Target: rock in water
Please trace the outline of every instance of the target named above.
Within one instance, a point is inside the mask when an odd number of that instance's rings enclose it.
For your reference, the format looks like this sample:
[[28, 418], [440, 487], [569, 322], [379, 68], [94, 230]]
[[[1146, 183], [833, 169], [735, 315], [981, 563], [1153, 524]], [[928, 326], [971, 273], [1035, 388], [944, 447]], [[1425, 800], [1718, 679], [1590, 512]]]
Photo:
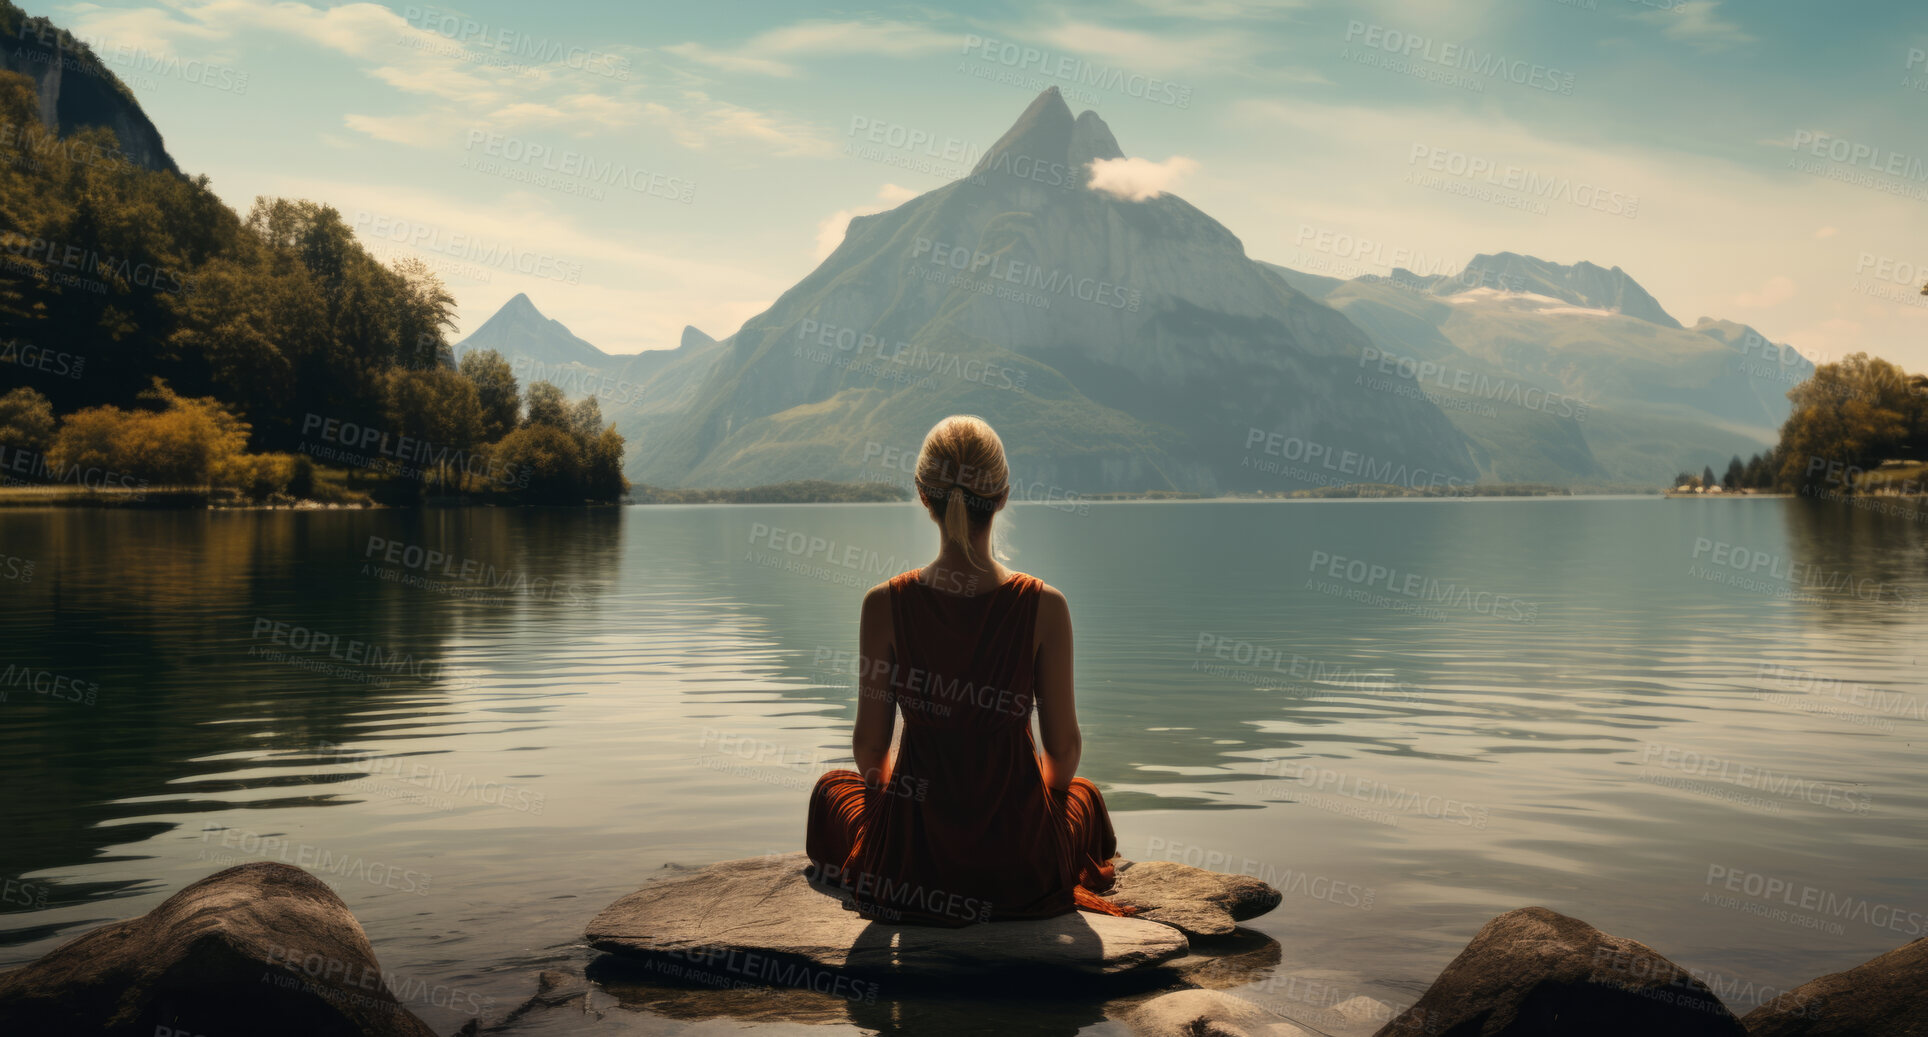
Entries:
[[1750, 1037], [1859, 1037], [1876, 1034], [1885, 1037], [1921, 1037], [1928, 1034], [1928, 936], [1883, 954], [1849, 970], [1816, 978], [1755, 1009], [1743, 1019]]
[[1317, 1031], [1304, 1028], [1249, 1001], [1217, 991], [1190, 989], [1171, 992], [1147, 1000], [1128, 1013], [1124, 1019], [1135, 1037], [1323, 1037]]
[[28, 965], [0, 974], [0, 1013], [14, 1033], [149, 1036], [170, 1032], [219, 1035], [265, 1033], [298, 1037], [434, 1037], [433, 1031], [396, 1001], [386, 986], [366, 935], [339, 896], [300, 867], [261, 861], [228, 869], [189, 885], [144, 916], [94, 929]]
[[1742, 1025], [1698, 979], [1643, 944], [1604, 933], [1583, 922], [1540, 906], [1513, 910], [1490, 921], [1440, 975], [1414, 1006], [1379, 1030], [1376, 1037], [1539, 1037], [1626, 1037], [1748, 1037]]
[[1111, 898], [1116, 902], [1141, 909], [1135, 917], [1176, 927], [1192, 938], [1229, 936], [1236, 928], [1236, 923], [1268, 912], [1279, 905], [1283, 894], [1268, 884], [1250, 876], [1217, 873], [1175, 862], [1154, 861], [1150, 862], [1118, 862], [1116, 888]]
[[805, 875], [806, 855], [795, 853], [722, 862], [646, 886], [610, 905], [590, 923], [584, 935], [595, 949], [617, 954], [661, 956], [720, 978], [778, 985], [821, 985], [842, 979], [842, 972], [938, 977], [1009, 972], [1110, 975], [1156, 966], [1184, 955], [1190, 944], [1176, 928], [1151, 922], [1079, 912], [1048, 919], [970, 925], [959, 929], [887, 923], [860, 918], [839, 890], [813, 885]]

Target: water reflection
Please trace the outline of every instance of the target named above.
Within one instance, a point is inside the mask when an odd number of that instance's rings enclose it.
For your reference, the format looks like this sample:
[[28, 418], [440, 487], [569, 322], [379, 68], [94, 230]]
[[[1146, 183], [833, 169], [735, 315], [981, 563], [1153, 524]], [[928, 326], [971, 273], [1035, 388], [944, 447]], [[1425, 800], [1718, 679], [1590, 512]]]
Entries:
[[[726, 1020], [741, 1023], [777, 1023], [857, 1027], [869, 1032], [909, 1037], [964, 1035], [998, 1032], [1067, 1037], [1108, 1019], [1118, 1019], [1148, 998], [1176, 988], [1232, 989], [1262, 981], [1281, 960], [1280, 944], [1261, 933], [1242, 928], [1228, 938], [1201, 942], [1192, 955], [1147, 973], [1083, 979], [1012, 974], [970, 980], [914, 980], [896, 977], [857, 977], [845, 993], [740, 982], [735, 976], [691, 967], [686, 961], [600, 956], [584, 972], [599, 993], [612, 996], [621, 1010], [683, 1021]], [[558, 1017], [579, 1019], [586, 1007], [580, 988], [564, 988], [565, 997], [542, 998], [497, 1033], [549, 1032], [558, 1025]]]
[[[113, 512], [0, 512], [0, 542], [8, 554], [35, 560], [31, 580], [7, 585], [3, 664], [96, 688], [93, 705], [10, 687], [0, 751], [23, 768], [24, 789], [0, 808], [8, 836], [0, 850], [0, 876], [58, 872], [95, 860], [114, 846], [143, 842], [184, 823], [153, 818], [241, 808], [267, 814], [359, 799], [340, 788], [377, 770], [336, 746], [380, 746], [384, 729], [435, 726], [456, 735], [477, 719], [450, 703], [449, 691], [472, 683], [451, 642], [539, 631], [564, 609], [596, 610], [614, 581], [623, 525], [617, 512], [438, 510], [406, 512]], [[144, 880], [64, 883], [42, 878], [51, 902], [90, 900], [150, 888]], [[38, 939], [38, 928], [6, 933], [8, 942]]]

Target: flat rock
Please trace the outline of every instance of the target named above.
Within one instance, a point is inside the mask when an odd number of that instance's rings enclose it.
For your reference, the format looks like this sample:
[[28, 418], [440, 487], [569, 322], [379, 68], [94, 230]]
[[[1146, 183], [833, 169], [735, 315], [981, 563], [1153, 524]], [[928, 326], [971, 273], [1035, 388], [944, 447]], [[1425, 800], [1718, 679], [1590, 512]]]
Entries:
[[1140, 1003], [1123, 1018], [1135, 1037], [1321, 1037], [1317, 1031], [1304, 1028], [1252, 1002], [1218, 991], [1198, 989], [1186, 989], [1163, 994]]
[[1283, 896], [1276, 888], [1251, 876], [1218, 873], [1180, 863], [1163, 861], [1137, 862], [1121, 861], [1116, 866], [1116, 885], [1110, 900], [1141, 909], [1136, 918], [1172, 925], [1191, 938], [1229, 937], [1237, 928], [1236, 923], [1268, 912], [1279, 905]]
[[388, 991], [366, 934], [340, 898], [321, 881], [300, 868], [273, 862], [256, 862], [224, 870], [185, 887], [144, 916], [92, 930], [25, 966], [0, 974], [0, 1016], [11, 1033], [149, 1036], [170, 1032], [217, 1035], [263, 1033], [301, 1037], [434, 1037], [434, 1033]]
[[590, 922], [584, 935], [593, 948], [615, 954], [667, 957], [685, 966], [753, 982], [821, 985], [823, 978], [797, 972], [798, 965], [842, 972], [937, 977], [1011, 972], [1108, 976], [1157, 966], [1187, 954], [1189, 943], [1178, 929], [1153, 922], [1078, 912], [1047, 919], [976, 924], [956, 929], [872, 921], [860, 917], [840, 889], [812, 884], [806, 876], [807, 859], [801, 852], [721, 862], [654, 883], [616, 901]]
[[1447, 1034], [1453, 1037], [1624, 1037], [1748, 1037], [1742, 1025], [1701, 981], [1643, 944], [1601, 932], [1586, 923], [1540, 906], [1510, 911], [1490, 921], [1436, 979], [1417, 1003], [1378, 1031], [1377, 1037], [1412, 1037]]
[[1921, 1037], [1928, 1034], [1928, 936], [1883, 954], [1850, 969], [1816, 978], [1755, 1009], [1742, 1019], [1750, 1037], [1859, 1037], [1866, 1034], [1899, 1037]]

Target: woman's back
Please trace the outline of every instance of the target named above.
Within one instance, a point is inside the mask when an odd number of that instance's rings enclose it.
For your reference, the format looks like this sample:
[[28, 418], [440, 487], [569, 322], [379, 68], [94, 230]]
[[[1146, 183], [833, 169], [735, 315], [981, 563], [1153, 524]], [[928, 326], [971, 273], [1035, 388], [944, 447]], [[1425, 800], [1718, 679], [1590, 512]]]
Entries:
[[[887, 694], [904, 719], [903, 736], [886, 780], [868, 789], [852, 771], [827, 775], [812, 803], [810, 854], [832, 878], [853, 890], [864, 914], [875, 919], [957, 926], [979, 921], [1054, 916], [1081, 906], [1117, 912], [1079, 884], [1108, 889], [1115, 839], [1095, 788], [1080, 780], [1061, 793], [1046, 788], [1029, 725], [1034, 703], [1036, 630], [1045, 584], [1020, 572], [980, 595], [950, 594], [922, 582], [913, 570], [886, 583], [891, 627], [889, 657], [869, 663], [864, 694]], [[853, 839], [836, 837], [853, 826]]]
[[980, 729], [1028, 725], [1033, 704], [1035, 647], [1042, 582], [1026, 574], [1014, 573], [992, 589], [974, 594], [951, 593], [923, 581], [921, 569], [898, 575], [889, 582], [892, 651], [886, 691], [902, 709], [906, 725]]
[[[859, 624], [859, 699], [851, 746], [857, 769], [825, 773], [812, 791], [806, 849], [822, 876], [850, 888], [867, 917], [951, 925], [1001, 918], [1045, 917], [1083, 907], [1115, 914], [1125, 912], [1096, 895], [1110, 888], [1115, 841], [1101, 795], [1093, 784], [1075, 776], [1081, 745], [1073, 702], [1070, 613], [1063, 596], [1027, 574], [1008, 572], [990, 556], [990, 522], [1008, 499], [1008, 468], [997, 435], [979, 419], [953, 415], [928, 434], [917, 464], [918, 497], [941, 530], [940, 554], [929, 568], [901, 574], [866, 594]], [[1033, 741], [1030, 719], [1038, 711], [1044, 751]], [[899, 713], [904, 727], [894, 756], [889, 748]]]

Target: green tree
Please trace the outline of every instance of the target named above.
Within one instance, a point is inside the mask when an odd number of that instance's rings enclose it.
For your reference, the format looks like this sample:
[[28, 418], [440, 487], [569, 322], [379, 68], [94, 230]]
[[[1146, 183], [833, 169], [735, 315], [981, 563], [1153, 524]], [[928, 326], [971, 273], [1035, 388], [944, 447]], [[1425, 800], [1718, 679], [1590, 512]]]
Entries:
[[110, 405], [83, 409], [65, 417], [48, 455], [55, 468], [109, 471], [125, 474], [159, 485], [184, 486], [234, 485], [254, 479], [254, 465], [243, 455], [250, 427], [213, 399], [181, 397], [156, 378], [154, 386], [140, 395], [147, 402], [160, 405], [158, 410], [124, 410]]
[[1807, 491], [1850, 492], [1857, 477], [1888, 458], [1904, 455], [1922, 418], [1922, 395], [1913, 392], [1905, 372], [1887, 361], [1857, 352], [1838, 362], [1820, 365], [1808, 379], [1787, 393], [1793, 408], [1782, 428], [1777, 482], [1784, 487]]
[[65, 416], [48, 453], [50, 465], [63, 471], [78, 467], [84, 471], [128, 471], [120, 466], [122, 433], [129, 420], [129, 413], [109, 404], [77, 411]]
[[581, 504], [586, 498], [583, 488], [584, 457], [581, 446], [569, 432], [553, 424], [528, 424], [508, 434], [495, 448], [493, 454], [496, 465], [516, 474], [517, 496], [523, 503], [544, 504]]
[[604, 428], [596, 437], [586, 452], [585, 481], [586, 496], [592, 500], [612, 502], [620, 500], [629, 490], [629, 484], [623, 474], [625, 441], [612, 424]]
[[577, 438], [578, 442], [586, 445], [597, 437], [603, 429], [604, 425], [597, 399], [593, 396], [589, 396], [568, 408], [568, 429]]
[[472, 350], [462, 356], [459, 367], [460, 373], [475, 385], [482, 413], [482, 438], [494, 443], [516, 427], [520, 408], [517, 383], [510, 364], [495, 350], [476, 351]]
[[1737, 455], [1733, 455], [1723, 478], [1723, 486], [1730, 491], [1741, 489], [1745, 486], [1745, 465]]
[[422, 469], [425, 488], [433, 487], [445, 491], [454, 483], [459, 489], [470, 455], [483, 440], [484, 420], [479, 394], [473, 382], [450, 368], [433, 367], [420, 369], [396, 369], [388, 372], [385, 391], [386, 419], [390, 433], [403, 438], [396, 446], [405, 465]]
[[454, 327], [454, 300], [440, 279], [422, 259], [407, 256], [391, 264], [391, 269], [399, 281], [395, 299], [400, 350], [397, 362], [406, 367], [453, 366], [453, 356], [443, 332]]
[[0, 447], [10, 451], [43, 452], [52, 443], [55, 430], [55, 418], [51, 404], [45, 396], [31, 388], [21, 386], [0, 397]]
[[571, 430], [570, 409], [564, 394], [558, 387], [548, 381], [536, 381], [531, 383], [526, 392], [526, 414], [524, 420], [524, 426], [544, 425], [563, 430]]

